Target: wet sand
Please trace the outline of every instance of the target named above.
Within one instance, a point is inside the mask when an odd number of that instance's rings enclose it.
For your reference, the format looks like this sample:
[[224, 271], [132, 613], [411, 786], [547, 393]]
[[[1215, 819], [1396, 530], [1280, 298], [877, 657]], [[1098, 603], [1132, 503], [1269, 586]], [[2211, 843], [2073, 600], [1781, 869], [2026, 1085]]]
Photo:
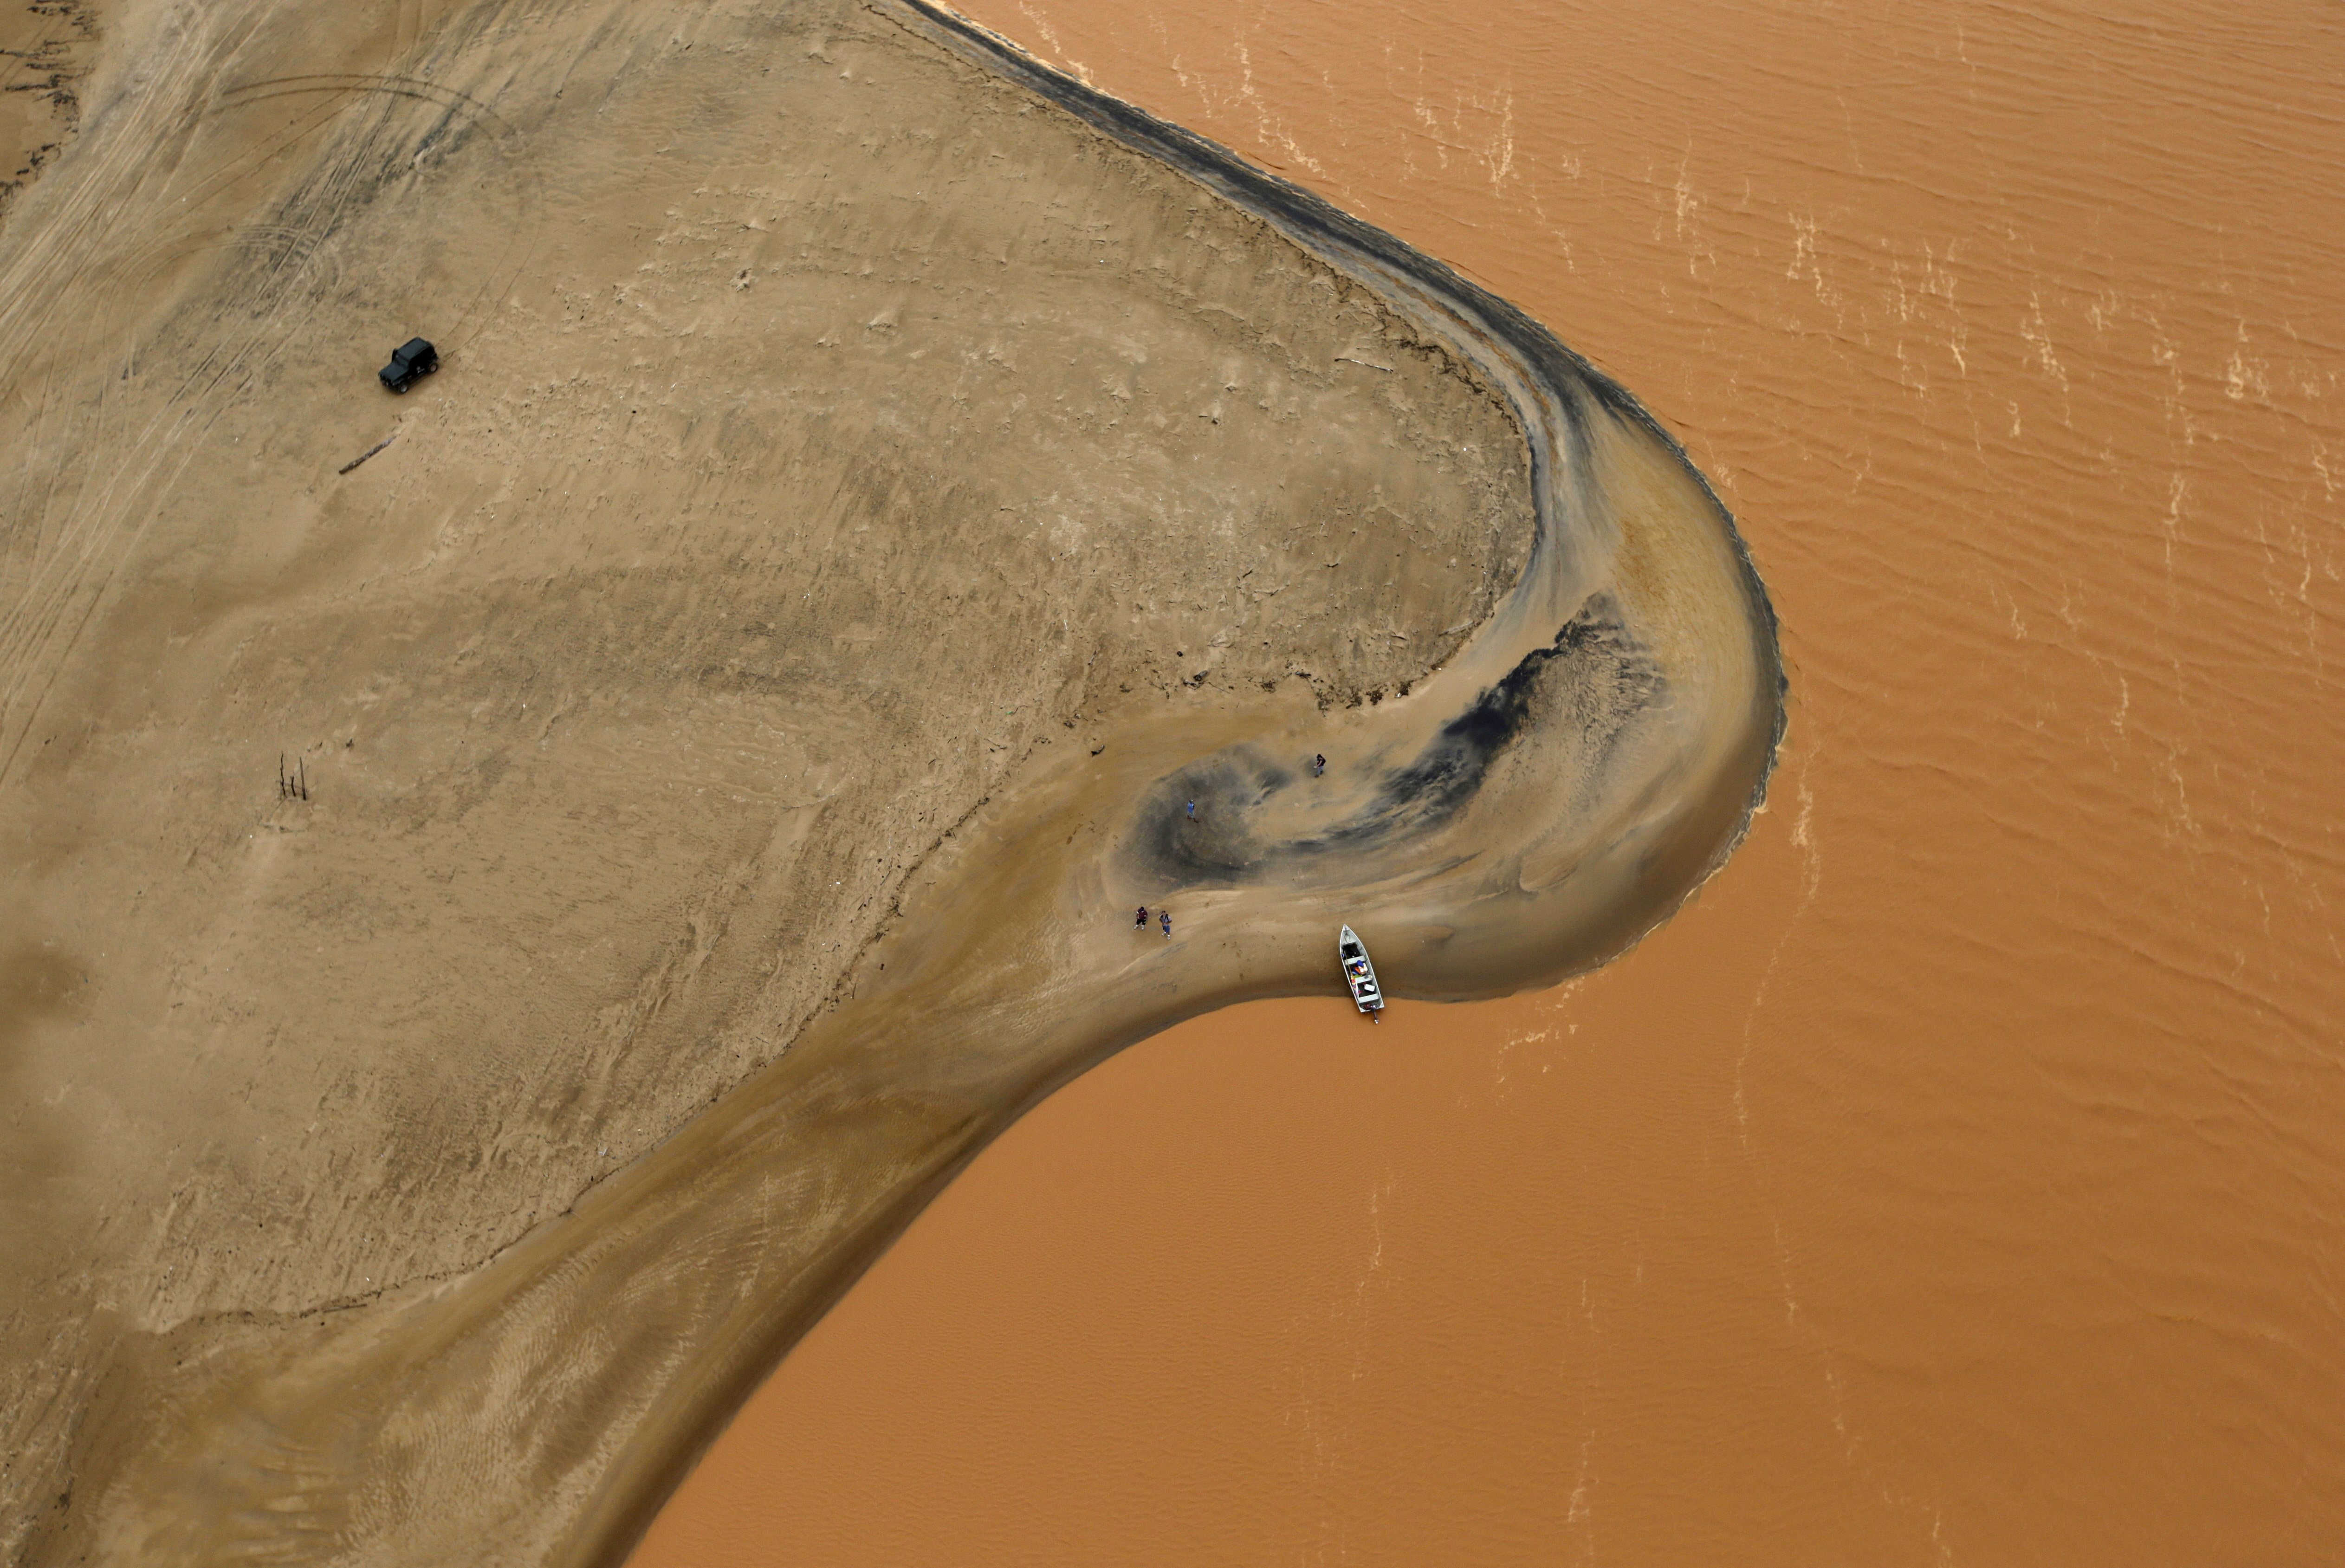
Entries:
[[1523, 303], [1661, 412], [1733, 506], [1783, 611], [1794, 713], [1771, 810], [1700, 899], [1628, 957], [1560, 993], [1439, 1011], [1401, 1006], [1374, 1040], [1285, 1003], [1211, 1015], [1142, 1044], [1045, 1104], [977, 1162], [792, 1355], [648, 1536], [641, 1563], [1150, 1562], [2325, 1563], [2345, 1526], [2345, 1332], [2332, 1284], [2345, 1255], [2334, 794], [2338, 701], [2340, 288], [2326, 231], [2341, 171], [2326, 100], [2344, 51], [2328, 12], [1951, 8], [1924, 19], [1712, 5], [1648, 17], [1613, 8], [1026, 4], [978, 15], [1108, 87], [1286, 170]]
[[[9, 1143], [9, 1550], [32, 1560], [607, 1561], [743, 1395], [969, 1156], [1061, 1083], [1165, 1024], [1241, 998], [1325, 989], [1335, 918], [1362, 910], [1388, 983], [1406, 994], [1487, 995], [1589, 968], [1636, 941], [1723, 860], [1760, 795], [1782, 719], [1772, 616], [1724, 512], [1665, 432], [1528, 317], [1387, 237], [1198, 141], [913, 9], [712, 4], [685, 15], [404, 6], [357, 26], [283, 8], [126, 9], [92, 82], [84, 129], [12, 211], [0, 272], [17, 497], [0, 624], [0, 802], [13, 842]], [[429, 321], [447, 365], [401, 403], [371, 384], [380, 350]], [[1173, 907], [1171, 941], [1132, 933], [1137, 901]]]

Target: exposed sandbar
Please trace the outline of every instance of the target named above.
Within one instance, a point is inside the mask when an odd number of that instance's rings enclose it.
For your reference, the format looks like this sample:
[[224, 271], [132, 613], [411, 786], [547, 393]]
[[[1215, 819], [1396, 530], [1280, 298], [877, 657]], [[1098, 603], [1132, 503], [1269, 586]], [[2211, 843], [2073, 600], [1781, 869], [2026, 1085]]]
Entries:
[[[1333, 919], [1353, 918], [1401, 996], [1487, 994], [1600, 962], [1674, 907], [1732, 844], [1761, 785], [1782, 708], [1771, 616], [1725, 515], [1665, 434], [1531, 321], [1392, 239], [934, 15], [827, 3], [773, 13], [725, 0], [682, 14], [481, 5], [339, 34], [299, 6], [129, 11], [84, 134], [12, 212], [0, 252], [1, 430], [22, 476], [0, 586], [0, 819], [12, 839], [9, 1075], [21, 1273], [6, 1303], [10, 1546], [39, 1561], [201, 1561], [252, 1548], [363, 1562], [607, 1560], [756, 1378], [970, 1153], [1051, 1086], [1169, 1021], [1244, 996], [1325, 988]], [[371, 386], [372, 362], [414, 331], [440, 341], [448, 367], [401, 402]], [[1177, 940], [1132, 944], [1134, 902], [1172, 904]], [[309, 799], [275, 791], [279, 755], [307, 764]]]

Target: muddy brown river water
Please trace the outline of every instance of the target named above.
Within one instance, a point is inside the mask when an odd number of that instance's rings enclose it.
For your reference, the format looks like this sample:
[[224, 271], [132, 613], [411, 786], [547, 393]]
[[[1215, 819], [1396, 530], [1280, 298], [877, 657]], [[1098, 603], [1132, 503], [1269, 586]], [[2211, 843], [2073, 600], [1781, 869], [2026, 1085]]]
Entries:
[[2340, 634], [2345, 282], [2335, 261], [2345, 17], [2330, 5], [1681, 5], [998, 0], [976, 15], [1106, 89], [1242, 150], [1443, 259], [1550, 325], [1670, 423], [1736, 513], [1782, 616], [1794, 706], [1769, 812], [1701, 899], [1624, 961], [1561, 991], [1450, 1009], [1403, 1003], [1371, 1033], [1332, 1001], [1260, 1003], [1189, 1022], [1079, 1079], [981, 1156], [786, 1361], [656, 1522], [635, 1563], [2324, 1563], [2345, 1532], [2345, 1072], [2340, 1071]]

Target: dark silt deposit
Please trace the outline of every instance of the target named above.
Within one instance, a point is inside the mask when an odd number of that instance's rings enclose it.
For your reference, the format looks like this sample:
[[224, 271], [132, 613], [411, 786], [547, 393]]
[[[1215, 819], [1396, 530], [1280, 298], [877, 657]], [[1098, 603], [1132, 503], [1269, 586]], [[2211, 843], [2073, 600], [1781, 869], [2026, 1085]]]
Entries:
[[[1599, 592], [1545, 647], [1535, 647], [1437, 728], [1405, 760], [1387, 765], [1392, 745], [1378, 738], [1363, 758], [1325, 775], [1254, 742], [1241, 743], [1179, 769], [1151, 789], [1136, 815], [1120, 869], [1130, 882], [1176, 891], [1243, 886], [1277, 880], [1339, 891], [1357, 886], [1366, 865], [1390, 860], [1421, 874], [1456, 865], [1426, 858], [1427, 840], [1469, 807], [1504, 753], [1537, 724], [1570, 730], [1590, 755], [1600, 758], [1650, 708], [1666, 702], [1667, 686], [1659, 666], [1635, 645], [1609, 596]], [[1346, 774], [1362, 781], [1345, 789]]]

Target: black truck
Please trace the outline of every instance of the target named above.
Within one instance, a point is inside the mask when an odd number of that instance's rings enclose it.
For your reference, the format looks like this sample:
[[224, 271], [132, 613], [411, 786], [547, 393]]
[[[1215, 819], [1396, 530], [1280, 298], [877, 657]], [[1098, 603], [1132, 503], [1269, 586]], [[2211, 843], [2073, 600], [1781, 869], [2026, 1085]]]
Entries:
[[439, 359], [433, 344], [419, 337], [411, 340], [392, 352], [390, 361], [379, 372], [380, 379], [386, 389], [394, 393], [404, 393], [417, 380], [439, 369]]

